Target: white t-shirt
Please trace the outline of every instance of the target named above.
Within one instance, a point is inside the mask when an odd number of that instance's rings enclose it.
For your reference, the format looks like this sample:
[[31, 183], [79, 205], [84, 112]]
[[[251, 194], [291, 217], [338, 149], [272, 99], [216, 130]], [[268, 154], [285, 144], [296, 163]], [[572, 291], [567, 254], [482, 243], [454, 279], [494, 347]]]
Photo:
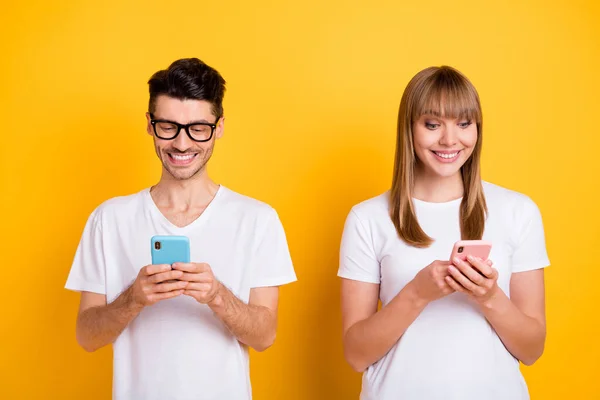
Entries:
[[[519, 368], [519, 363], [507, 350], [496, 333], [476, 306], [463, 293], [454, 293], [429, 304], [385, 356], [368, 368], [363, 375], [361, 400], [524, 400], [529, 398], [527, 387]], [[428, 248], [422, 249], [406, 245], [398, 236], [389, 214], [389, 192], [354, 206], [347, 219], [341, 246], [339, 277], [380, 284], [380, 299], [383, 305], [389, 303], [418, 272], [435, 260], [448, 260], [454, 243], [460, 239], [459, 210], [461, 199], [443, 203], [429, 203], [413, 199], [420, 227], [436, 241]], [[483, 239], [492, 242], [491, 259], [499, 273], [498, 285], [508, 296], [511, 274], [545, 267], [550, 264], [546, 252], [542, 220], [538, 208], [527, 196], [484, 182], [484, 189], [488, 210]]]
[[[133, 282], [142, 266], [151, 264], [150, 240], [153, 235], [184, 235], [190, 238], [191, 262], [208, 262], [217, 278], [239, 298], [247, 304], [251, 288], [282, 285], [296, 280], [283, 228], [274, 209], [263, 203], [241, 195], [221, 186], [212, 201], [200, 217], [187, 226], [180, 228], [169, 222], [155, 205], [148, 189], [133, 195], [115, 198], [105, 202], [92, 213], [87, 223], [66, 284], [67, 289], [105, 294], [109, 304]], [[129, 324], [114, 343], [113, 398], [117, 400], [148, 399], [165, 400], [228, 400], [251, 399], [252, 395], [249, 374], [248, 348], [240, 343], [208, 307], [187, 296], [179, 296], [147, 307]]]

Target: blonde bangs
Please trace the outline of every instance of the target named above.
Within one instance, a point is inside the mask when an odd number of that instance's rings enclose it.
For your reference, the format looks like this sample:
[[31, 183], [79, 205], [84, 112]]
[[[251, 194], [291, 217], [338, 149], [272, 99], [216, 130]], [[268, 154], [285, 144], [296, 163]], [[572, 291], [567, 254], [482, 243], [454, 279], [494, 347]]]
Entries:
[[422, 91], [418, 96], [415, 96], [415, 102], [411, 116], [412, 122], [417, 121], [422, 115], [430, 115], [438, 117], [457, 119], [467, 119], [481, 125], [482, 117], [481, 108], [479, 98], [474, 88], [466, 78], [456, 70], [441, 68], [427, 78], [421, 87]]

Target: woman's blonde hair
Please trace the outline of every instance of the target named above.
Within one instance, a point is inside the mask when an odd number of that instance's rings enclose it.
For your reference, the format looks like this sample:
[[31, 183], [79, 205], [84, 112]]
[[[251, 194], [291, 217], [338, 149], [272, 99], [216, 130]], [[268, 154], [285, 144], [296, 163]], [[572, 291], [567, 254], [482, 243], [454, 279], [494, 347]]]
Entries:
[[413, 124], [424, 114], [450, 118], [463, 118], [475, 121], [477, 128], [477, 141], [472, 154], [461, 168], [461, 173], [464, 186], [464, 192], [460, 208], [460, 224], [462, 240], [482, 238], [487, 210], [480, 173], [480, 161], [482, 145], [482, 113], [478, 93], [470, 81], [456, 69], [446, 66], [426, 68], [414, 76], [405, 89], [399, 106], [397, 133], [397, 142], [391, 196], [390, 215], [400, 238], [409, 245], [422, 248], [429, 246], [434, 241], [422, 229], [417, 220], [412, 199], [412, 193], [414, 185], [416, 158], [413, 140]]

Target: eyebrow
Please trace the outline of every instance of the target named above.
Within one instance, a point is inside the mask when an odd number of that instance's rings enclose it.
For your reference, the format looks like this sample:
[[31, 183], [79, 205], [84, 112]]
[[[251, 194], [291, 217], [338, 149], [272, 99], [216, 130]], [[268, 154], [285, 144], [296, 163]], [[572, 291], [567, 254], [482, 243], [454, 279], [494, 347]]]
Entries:
[[477, 118], [473, 115], [469, 115], [469, 112], [467, 111], [462, 112], [458, 115], [454, 117], [453, 116], [443, 115], [441, 113], [434, 111], [430, 110], [421, 114], [419, 118], [424, 117], [431, 117], [439, 119], [473, 119]]
[[154, 116], [156, 120], [161, 121], [176, 123], [181, 125], [200, 124], [198, 123], [210, 124], [215, 125], [218, 120], [213, 123], [203, 119], [192, 121], [186, 124], [183, 124], [179, 122], [172, 120], [164, 118], [159, 118], [155, 116]]
[[423, 116], [441, 117], [442, 117], [442, 114], [437, 110], [426, 110], [420, 115]]

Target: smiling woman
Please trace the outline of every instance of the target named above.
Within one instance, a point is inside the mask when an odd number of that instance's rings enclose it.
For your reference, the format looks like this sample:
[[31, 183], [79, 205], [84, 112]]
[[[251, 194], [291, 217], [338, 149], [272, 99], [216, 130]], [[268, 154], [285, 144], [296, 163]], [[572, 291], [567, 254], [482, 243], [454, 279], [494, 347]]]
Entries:
[[432, 243], [431, 238], [424, 233], [415, 219], [415, 212], [410, 200], [415, 191], [428, 190], [422, 187], [424, 182], [441, 177], [455, 182], [451, 193], [446, 194], [452, 198], [464, 197], [460, 209], [462, 238], [469, 239], [479, 239], [483, 231], [484, 214], [486, 206], [482, 190], [480, 167], [482, 143], [482, 113], [478, 93], [469, 80], [457, 71], [449, 67], [436, 68], [432, 67], [419, 72], [409, 83], [401, 100], [398, 119], [397, 149], [391, 195], [393, 197], [391, 209], [392, 219], [400, 237], [406, 242], [417, 247], [423, 247]]
[[[548, 265], [541, 216], [536, 206], [527, 196], [481, 181], [479, 163], [482, 146], [482, 116], [478, 94], [470, 81], [454, 68], [433, 66], [418, 73], [409, 83], [402, 97], [399, 113], [396, 160], [391, 191], [355, 206], [347, 219], [342, 241], [339, 274], [342, 279], [342, 308], [345, 357], [354, 370], [364, 371], [361, 400], [388, 400], [400, 398], [410, 400], [442, 398], [468, 400], [524, 400], [529, 398], [527, 387], [519, 370], [518, 359], [529, 366], [542, 355], [545, 338], [545, 322], [543, 268]], [[490, 260], [473, 258], [448, 260], [453, 244], [462, 239], [479, 239], [483, 238], [494, 244]]]

